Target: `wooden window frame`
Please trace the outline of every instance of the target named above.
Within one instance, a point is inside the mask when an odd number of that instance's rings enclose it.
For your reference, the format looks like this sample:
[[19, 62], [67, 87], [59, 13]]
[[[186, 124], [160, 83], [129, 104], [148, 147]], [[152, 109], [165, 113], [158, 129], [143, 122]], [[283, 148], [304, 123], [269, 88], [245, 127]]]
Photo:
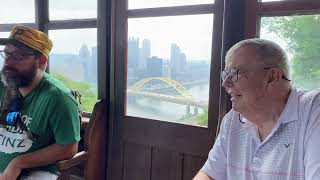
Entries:
[[[46, 33], [50, 30], [76, 29], [91, 28], [97, 28], [97, 44], [104, 44], [104, 46], [97, 46], [98, 50], [98, 60], [97, 58], [98, 64], [98, 99], [106, 98], [110, 94], [108, 88], [106, 91], [106, 88], [110, 82], [110, 74], [107, 72], [110, 72], [110, 65], [105, 62], [104, 59], [110, 59], [111, 55], [111, 22], [104, 22], [108, 19], [111, 20], [111, 13], [105, 13], [106, 9], [111, 9], [111, 4], [102, 2], [104, 0], [97, 0], [98, 4], [97, 14], [97, 18], [87, 18], [79, 19], [63, 20], [59, 20], [49, 21], [49, 0], [34, 0], [35, 6], [35, 23], [19, 23], [20, 25], [24, 25], [32, 27], [40, 30]], [[9, 32], [16, 23], [11, 23], [9, 24], [0, 24], [0, 32]], [[90, 116], [92, 112], [85, 112], [83, 116]], [[50, 67], [48, 63], [47, 72], [50, 72]], [[103, 22], [98, 26], [98, 21]], [[106, 47], [108, 49], [106, 52]]]
[[[215, 8], [223, 4], [223, 0], [218, 0], [213, 4], [188, 5], [182, 6], [163, 7], [136, 9], [127, 9], [127, 0], [118, 0], [116, 3], [115, 15], [117, 18], [115, 22], [116, 35], [115, 36], [115, 76], [117, 81], [114, 85], [115, 90], [114, 98], [117, 99], [114, 109], [114, 125], [118, 132], [116, 133], [118, 137], [115, 141], [119, 142], [123, 141], [155, 146], [156, 147], [162, 147], [176, 151], [181, 152], [185, 151], [191, 154], [206, 157], [208, 152], [211, 148], [214, 140], [219, 122], [221, 102], [220, 103], [221, 87], [220, 82], [221, 60], [221, 46], [222, 22], [223, 8]], [[127, 22], [129, 18], [159, 17], [164, 16], [193, 15], [198, 14], [214, 14], [214, 20], [212, 40], [211, 59], [211, 66], [209, 96], [208, 123], [208, 127], [193, 126], [189, 125], [144, 118], [128, 116], [125, 114], [126, 102], [126, 96], [127, 48]], [[144, 126], [144, 131], [134, 128]], [[170, 133], [157, 136], [162, 132], [168, 132]], [[182, 140], [189, 139], [189, 141]], [[122, 146], [120, 143], [118, 146]]]
[[316, 0], [286, 0], [280, 1], [262, 2], [255, 0], [246, 0], [246, 19], [245, 38], [253, 38], [259, 36], [260, 25], [260, 21], [261, 17], [268, 16], [266, 17], [284, 16], [299, 15], [303, 15], [320, 14], [320, 1]]

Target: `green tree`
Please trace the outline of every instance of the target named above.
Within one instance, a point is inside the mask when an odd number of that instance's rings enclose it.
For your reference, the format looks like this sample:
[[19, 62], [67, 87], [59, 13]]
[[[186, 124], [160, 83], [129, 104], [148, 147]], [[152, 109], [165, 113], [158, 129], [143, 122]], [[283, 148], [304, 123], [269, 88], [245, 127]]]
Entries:
[[196, 119], [196, 123], [199, 125], [203, 126], [207, 126], [208, 124], [208, 110], [206, 110], [208, 109], [204, 110], [204, 112], [198, 115]]
[[319, 88], [320, 82], [320, 19], [320, 15], [304, 15], [302, 16], [294, 16], [276, 17], [272, 17], [262, 18], [262, 28], [270, 32], [277, 34], [281, 38], [285, 40], [287, 44], [287, 49], [292, 56], [292, 76], [295, 83], [298, 86], [306, 88]]
[[71, 89], [76, 90], [81, 93], [81, 99], [82, 103], [81, 105], [82, 111], [89, 112], [91, 112], [95, 103], [97, 99], [97, 95], [96, 91], [93, 90], [89, 83], [81, 82], [74, 81], [69, 79], [62, 75], [58, 74], [53, 74], [54, 76], [55, 77], [64, 83], [67, 87]]

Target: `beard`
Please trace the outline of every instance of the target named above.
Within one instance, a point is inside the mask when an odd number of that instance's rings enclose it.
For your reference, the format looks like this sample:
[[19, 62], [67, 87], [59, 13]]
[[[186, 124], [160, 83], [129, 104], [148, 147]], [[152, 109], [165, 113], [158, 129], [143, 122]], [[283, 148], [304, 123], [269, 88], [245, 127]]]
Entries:
[[[30, 69], [22, 71], [20, 71], [17, 69], [13, 67], [9, 67], [8, 65], [4, 65], [0, 73], [1, 79], [5, 86], [13, 88], [21, 88], [29, 86], [32, 82], [34, 78], [36, 75], [37, 69], [35, 65], [35, 63]], [[8, 71], [10, 72], [5, 72]]]

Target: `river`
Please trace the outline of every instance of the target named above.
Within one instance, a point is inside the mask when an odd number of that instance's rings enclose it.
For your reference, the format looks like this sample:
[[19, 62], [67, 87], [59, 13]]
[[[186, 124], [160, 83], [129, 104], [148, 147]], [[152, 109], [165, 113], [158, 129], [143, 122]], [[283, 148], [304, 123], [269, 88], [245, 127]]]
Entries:
[[[178, 120], [185, 115], [186, 115], [186, 105], [177, 104], [158, 100], [145, 97], [137, 97], [135, 103], [131, 102], [130, 101], [127, 105], [127, 115], [131, 116], [147, 118], [173, 122], [178, 122], [182, 120]], [[209, 95], [209, 84], [204, 84], [206, 85], [195, 86], [189, 89], [188, 89], [196, 99], [203, 101], [208, 101]], [[195, 108], [191, 107], [191, 113], [193, 113], [194, 109]], [[203, 112], [203, 110], [199, 109], [199, 114]]]

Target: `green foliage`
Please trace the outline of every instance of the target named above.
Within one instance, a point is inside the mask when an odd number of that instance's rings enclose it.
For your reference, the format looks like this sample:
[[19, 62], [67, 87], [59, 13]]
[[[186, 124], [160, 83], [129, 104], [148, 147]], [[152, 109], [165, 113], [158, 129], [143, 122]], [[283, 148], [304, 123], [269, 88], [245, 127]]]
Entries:
[[192, 125], [208, 126], [208, 111], [207, 109], [202, 113], [197, 115], [191, 114], [187, 114], [183, 115], [180, 119], [179, 117], [178, 123], [179, 122]]
[[88, 112], [92, 112], [93, 107], [97, 99], [97, 92], [94, 90], [92, 88], [89, 83], [81, 82], [74, 81], [69, 79], [62, 75], [58, 74], [53, 74], [53, 76], [63, 82], [67, 87], [71, 89], [76, 90], [81, 93], [81, 100], [82, 102], [81, 107], [83, 111]]
[[208, 112], [207, 108], [204, 112], [197, 116], [196, 121], [197, 125], [206, 126], [208, 126]]
[[319, 88], [320, 82], [320, 40], [320, 15], [305, 15], [303, 16], [275, 17], [269, 18], [262, 18], [262, 27], [268, 31], [277, 34], [281, 38], [285, 40], [288, 46], [288, 51], [293, 55], [292, 62], [292, 73], [294, 82], [298, 86], [306, 88]]

